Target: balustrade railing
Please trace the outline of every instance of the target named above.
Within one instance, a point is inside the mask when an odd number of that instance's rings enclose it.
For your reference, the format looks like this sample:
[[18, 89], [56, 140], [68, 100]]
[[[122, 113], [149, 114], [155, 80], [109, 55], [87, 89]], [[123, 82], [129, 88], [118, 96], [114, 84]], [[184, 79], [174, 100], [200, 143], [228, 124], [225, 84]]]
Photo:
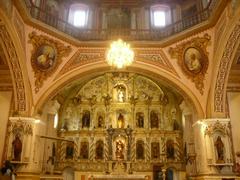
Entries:
[[48, 12], [34, 5], [31, 0], [25, 0], [26, 6], [32, 18], [36, 19], [45, 23], [79, 40], [85, 41], [92, 40], [109, 40], [116, 39], [120, 37], [125, 40], [149, 40], [153, 41], [156, 40], [158, 41], [168, 37], [192, 27], [205, 21], [210, 17], [213, 10], [217, 5], [218, 0], [211, 0], [207, 7], [201, 11], [197, 12], [192, 15], [174, 23], [159, 29], [155, 28], [147, 29], [85, 29], [76, 27], [64, 20], [55, 15]]

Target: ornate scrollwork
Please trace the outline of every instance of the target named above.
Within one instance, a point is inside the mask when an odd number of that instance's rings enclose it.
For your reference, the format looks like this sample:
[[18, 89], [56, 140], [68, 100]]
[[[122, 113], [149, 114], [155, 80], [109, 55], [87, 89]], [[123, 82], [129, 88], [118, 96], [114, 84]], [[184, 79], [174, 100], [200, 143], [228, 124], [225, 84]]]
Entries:
[[228, 127], [224, 124], [223, 124], [218, 121], [217, 122], [206, 127], [205, 131], [205, 135], [212, 135], [214, 132], [219, 131], [223, 133], [224, 135], [228, 135]]
[[209, 61], [208, 58], [208, 53], [206, 50], [206, 48], [210, 40], [210, 36], [207, 34], [205, 34], [204, 37], [197, 37], [178, 45], [174, 48], [170, 47], [169, 52], [172, 58], [176, 58], [178, 59], [178, 63], [182, 69], [183, 73], [190, 79], [194, 82], [196, 87], [202, 95], [203, 93], [204, 85], [203, 81], [208, 68]]
[[24, 122], [20, 120], [19, 120], [15, 122], [12, 122], [9, 124], [8, 131], [10, 133], [16, 134], [21, 133], [23, 133], [27, 135], [33, 135], [33, 128], [31, 124]]
[[42, 35], [38, 35], [37, 36], [35, 32], [33, 32], [29, 34], [29, 42], [32, 43], [33, 47], [31, 59], [31, 64], [34, 71], [36, 80], [35, 81], [35, 92], [37, 93], [42, 86], [43, 85], [43, 81], [47, 79], [47, 77], [51, 76], [56, 70], [61, 63], [62, 59], [62, 57], [64, 57], [68, 56], [71, 51], [71, 47], [69, 46], [64, 46], [64, 44], [58, 41], [49, 38], [49, 37]]

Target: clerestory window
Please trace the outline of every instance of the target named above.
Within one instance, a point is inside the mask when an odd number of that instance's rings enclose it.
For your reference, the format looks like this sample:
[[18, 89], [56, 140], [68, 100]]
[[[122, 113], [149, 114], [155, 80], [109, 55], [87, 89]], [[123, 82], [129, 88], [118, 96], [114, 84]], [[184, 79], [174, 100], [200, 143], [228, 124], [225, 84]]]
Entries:
[[69, 13], [69, 17], [68, 19], [69, 23], [70, 23], [75, 26], [81, 28], [83, 28], [87, 26], [88, 20], [89, 7], [87, 5], [81, 4], [74, 4], [70, 6]]
[[165, 27], [167, 25], [171, 24], [171, 10], [169, 6], [165, 5], [155, 5], [151, 7], [151, 21], [152, 27], [158, 28]]

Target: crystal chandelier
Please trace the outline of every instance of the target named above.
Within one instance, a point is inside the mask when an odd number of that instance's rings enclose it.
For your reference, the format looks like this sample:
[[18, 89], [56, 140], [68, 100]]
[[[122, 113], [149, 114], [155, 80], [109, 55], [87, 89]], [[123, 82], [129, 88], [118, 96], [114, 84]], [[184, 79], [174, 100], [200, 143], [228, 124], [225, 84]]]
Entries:
[[130, 45], [120, 39], [111, 43], [110, 47], [107, 52], [107, 59], [106, 57], [107, 63], [111, 66], [113, 66], [119, 69], [131, 65], [134, 59], [134, 53], [132, 49], [131, 50]]

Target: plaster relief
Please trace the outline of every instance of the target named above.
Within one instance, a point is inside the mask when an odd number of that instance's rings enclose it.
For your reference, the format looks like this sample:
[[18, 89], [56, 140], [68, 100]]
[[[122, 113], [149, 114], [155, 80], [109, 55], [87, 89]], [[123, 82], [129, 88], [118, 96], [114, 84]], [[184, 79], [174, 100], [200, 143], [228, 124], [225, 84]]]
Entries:
[[71, 47], [69, 46], [64, 46], [64, 44], [56, 40], [50, 39], [49, 37], [42, 35], [38, 35], [34, 32], [33, 32], [29, 34], [29, 41], [33, 46], [32, 54], [31, 59], [31, 64], [34, 71], [35, 77], [35, 93], [37, 93], [42, 86], [44, 81], [53, 74], [61, 63], [63, 57], [67, 57], [70, 53], [71, 51]]
[[209, 62], [208, 57], [208, 53], [206, 49], [209, 43], [211, 37], [207, 34], [205, 34], [204, 37], [197, 37], [185, 42], [178, 45], [174, 48], [172, 46], [169, 50], [169, 54], [170, 54], [172, 58], [174, 58], [178, 59], [178, 63], [182, 70], [185, 75], [194, 82], [195, 86], [203, 96], [204, 83], [205, 75], [207, 71]]

